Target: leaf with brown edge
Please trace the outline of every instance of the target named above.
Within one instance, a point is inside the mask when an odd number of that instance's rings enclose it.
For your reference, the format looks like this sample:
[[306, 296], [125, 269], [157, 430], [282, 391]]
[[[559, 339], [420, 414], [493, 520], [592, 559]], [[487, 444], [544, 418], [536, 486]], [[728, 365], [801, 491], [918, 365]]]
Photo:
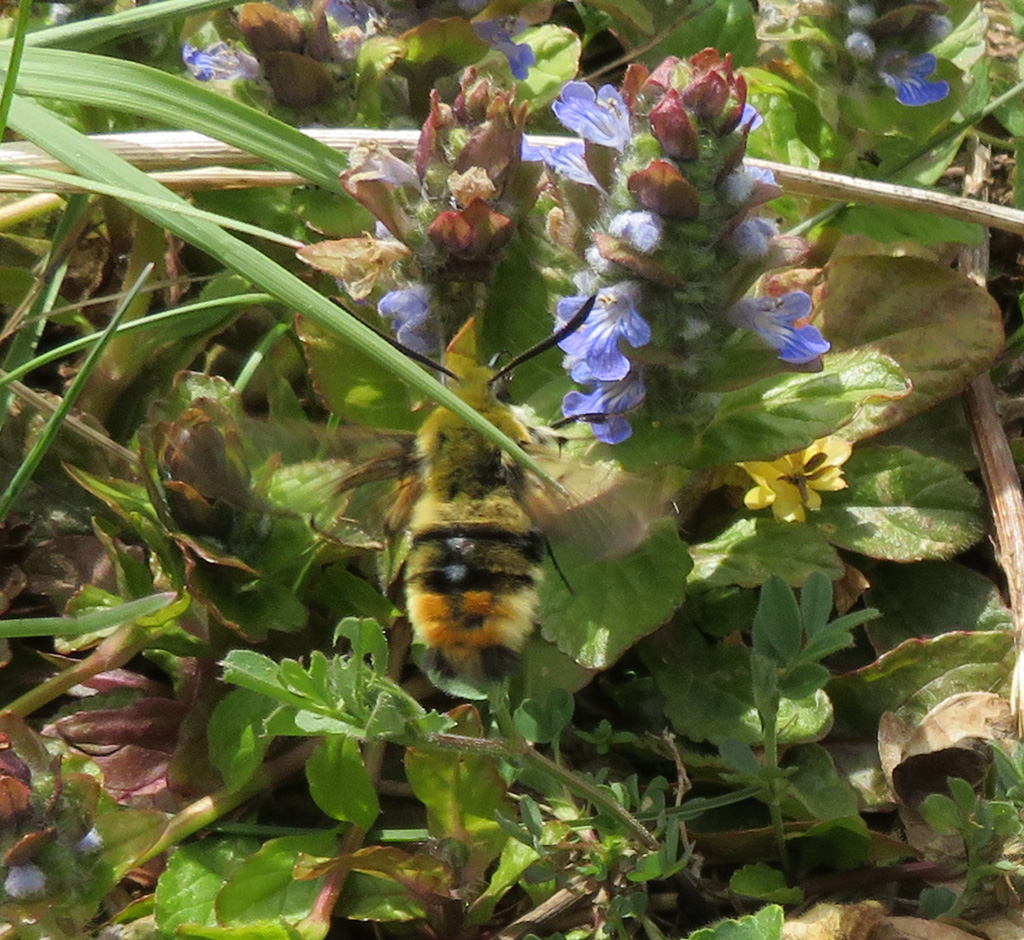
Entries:
[[912, 383], [914, 391], [905, 398], [867, 402], [853, 422], [844, 429], [844, 436], [851, 440], [877, 434], [963, 391], [974, 377], [988, 368], [1003, 346], [1003, 332], [999, 307], [987, 292], [946, 267], [922, 258], [866, 256], [845, 256], [829, 263], [816, 308], [817, 322], [835, 352], [856, 348], [876, 351], [896, 360]]

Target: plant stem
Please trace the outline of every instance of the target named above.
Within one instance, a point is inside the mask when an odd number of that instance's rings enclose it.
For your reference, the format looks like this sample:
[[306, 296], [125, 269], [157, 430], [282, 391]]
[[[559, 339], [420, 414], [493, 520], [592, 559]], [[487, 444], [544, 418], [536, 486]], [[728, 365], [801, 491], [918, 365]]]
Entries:
[[311, 738], [300, 743], [284, 754], [261, 767], [245, 785], [233, 790], [222, 790], [198, 799], [170, 818], [162, 836], [139, 857], [130, 862], [130, 868], [142, 864], [204, 827], [257, 794], [276, 786], [285, 779], [303, 768], [310, 755], [319, 742], [320, 738]]

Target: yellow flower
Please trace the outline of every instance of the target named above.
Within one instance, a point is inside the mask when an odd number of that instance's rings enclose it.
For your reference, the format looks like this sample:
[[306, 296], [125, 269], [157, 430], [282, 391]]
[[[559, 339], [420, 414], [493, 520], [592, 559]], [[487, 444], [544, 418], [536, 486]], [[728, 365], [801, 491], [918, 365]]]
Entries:
[[842, 466], [851, 455], [852, 444], [836, 437], [827, 437], [815, 441], [802, 451], [784, 456], [771, 462], [759, 461], [744, 462], [737, 464], [758, 484], [745, 493], [744, 504], [751, 509], [762, 509], [770, 506], [776, 519], [787, 522], [804, 522], [806, 517], [805, 508], [816, 511], [821, 505], [820, 491], [836, 491], [847, 487], [847, 483], [842, 477]]

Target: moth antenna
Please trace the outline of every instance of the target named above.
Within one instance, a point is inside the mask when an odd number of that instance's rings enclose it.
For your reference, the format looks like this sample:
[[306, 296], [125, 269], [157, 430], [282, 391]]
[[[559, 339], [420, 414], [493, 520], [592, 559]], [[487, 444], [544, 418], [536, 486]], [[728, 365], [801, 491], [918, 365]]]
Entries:
[[490, 378], [489, 383], [493, 384], [507, 378], [516, 367], [554, 346], [567, 336], [574, 332], [587, 318], [595, 305], [598, 295], [594, 294], [587, 299], [569, 321], [557, 331], [515, 358]]
[[574, 423], [584, 422], [589, 423], [603, 423], [607, 421], [608, 415], [604, 413], [585, 413], [562, 418], [550, 423], [547, 427], [551, 430], [556, 430]]
[[403, 354], [414, 361], [432, 370], [440, 373], [455, 381], [459, 381], [459, 377], [439, 363], [405, 345], [358, 317], [336, 298], [332, 298], [334, 303], [351, 316], [356, 317], [361, 323], [378, 337]]
[[557, 574], [570, 595], [575, 596], [575, 592], [572, 587], [561, 568], [553, 551], [549, 540], [545, 535], [544, 542], [547, 553]]

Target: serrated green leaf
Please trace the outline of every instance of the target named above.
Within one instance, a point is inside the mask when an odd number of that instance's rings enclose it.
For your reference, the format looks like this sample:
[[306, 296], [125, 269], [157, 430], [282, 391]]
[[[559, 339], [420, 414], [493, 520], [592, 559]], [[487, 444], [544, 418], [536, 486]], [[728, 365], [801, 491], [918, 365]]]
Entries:
[[[750, 649], [742, 646], [708, 643], [693, 631], [663, 631], [640, 644], [639, 650], [665, 700], [665, 713], [677, 732], [695, 741], [709, 741], [717, 746], [730, 737], [751, 745], [761, 744], [761, 722], [754, 700]], [[801, 743], [818, 740], [832, 727], [832, 708], [827, 696], [820, 691], [802, 700], [781, 699], [777, 721], [783, 743]]]
[[784, 916], [783, 909], [773, 904], [763, 908], [755, 914], [719, 922], [710, 927], [700, 929], [691, 934], [688, 940], [782, 940]]
[[925, 457], [905, 447], [857, 447], [846, 465], [847, 489], [833, 493], [813, 517], [815, 524], [834, 544], [874, 557], [904, 562], [948, 557], [974, 543], [985, 532], [981, 493], [958, 469], [940, 460]]
[[556, 571], [549, 571], [540, 588], [542, 634], [585, 668], [605, 668], [616, 660], [639, 639], [663, 624], [682, 601], [685, 591], [685, 580], [690, 568], [690, 557], [674, 523], [663, 523], [653, 527], [647, 540], [628, 556], [612, 560], [563, 566], [565, 576], [574, 593], [569, 594]]
[[[406, 751], [405, 762], [407, 777], [417, 798], [426, 806], [428, 827], [435, 838], [453, 838], [463, 843], [476, 862], [484, 865], [496, 858], [508, 837], [494, 819], [497, 812], [511, 815], [511, 805], [508, 800], [506, 783], [500, 774], [497, 761], [490, 756], [468, 753], [439, 752], [411, 748]], [[467, 706], [463, 706], [453, 717], [457, 717], [456, 733], [478, 736], [482, 733], [478, 715]]]
[[800, 586], [813, 572], [820, 572], [832, 581], [841, 577], [844, 570], [843, 563], [824, 535], [816, 526], [796, 523], [784, 523], [768, 517], [737, 520], [713, 540], [690, 547], [694, 565], [690, 580], [710, 586], [738, 585], [742, 587], [755, 587], [765, 583], [774, 573], [793, 586]]

